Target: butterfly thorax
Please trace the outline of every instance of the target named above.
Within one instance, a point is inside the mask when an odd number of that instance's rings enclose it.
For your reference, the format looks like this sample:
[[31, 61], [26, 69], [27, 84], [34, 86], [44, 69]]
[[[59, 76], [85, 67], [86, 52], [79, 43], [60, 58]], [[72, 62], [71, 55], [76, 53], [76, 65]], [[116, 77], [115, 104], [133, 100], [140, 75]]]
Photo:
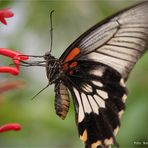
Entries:
[[49, 81], [49, 84], [52, 84], [59, 80], [62, 76], [63, 74], [62, 65], [60, 61], [58, 60], [60, 59], [57, 59], [49, 53], [46, 53], [44, 57], [44, 58], [46, 61], [46, 74]]

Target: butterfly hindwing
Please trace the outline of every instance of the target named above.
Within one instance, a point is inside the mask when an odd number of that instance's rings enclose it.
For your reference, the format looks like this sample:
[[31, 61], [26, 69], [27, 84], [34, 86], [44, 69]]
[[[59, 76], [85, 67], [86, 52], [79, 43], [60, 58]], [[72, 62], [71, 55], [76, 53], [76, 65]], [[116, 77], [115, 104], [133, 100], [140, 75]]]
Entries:
[[76, 117], [76, 121], [78, 128], [81, 140], [86, 143], [86, 146], [91, 146], [92, 148], [96, 145], [104, 145], [104, 146], [116, 143], [114, 137], [120, 125], [120, 117], [123, 112], [125, 107], [124, 103], [126, 94], [126, 89], [122, 82], [122, 79], [119, 73], [114, 70], [109, 68], [104, 65], [93, 62], [89, 63], [82, 62], [78, 63], [79, 67], [69, 78], [69, 88], [72, 94], [73, 98], [78, 103], [75, 103]]

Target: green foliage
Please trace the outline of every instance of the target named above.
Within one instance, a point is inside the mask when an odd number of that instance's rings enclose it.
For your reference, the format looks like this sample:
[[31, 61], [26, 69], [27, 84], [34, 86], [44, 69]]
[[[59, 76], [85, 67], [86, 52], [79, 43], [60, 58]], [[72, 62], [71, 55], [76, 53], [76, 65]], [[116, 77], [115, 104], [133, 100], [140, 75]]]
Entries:
[[10, 5], [11, 5], [12, 1], [10, 0], [0, 0], [0, 10], [1, 8], [5, 8]]

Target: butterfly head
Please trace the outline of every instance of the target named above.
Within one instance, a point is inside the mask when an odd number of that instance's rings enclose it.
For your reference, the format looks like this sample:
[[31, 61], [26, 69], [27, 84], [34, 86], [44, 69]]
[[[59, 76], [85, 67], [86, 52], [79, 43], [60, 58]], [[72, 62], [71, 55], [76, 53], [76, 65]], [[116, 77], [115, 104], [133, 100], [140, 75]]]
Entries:
[[44, 58], [44, 59], [48, 61], [48, 60], [52, 61], [50, 60], [55, 59], [51, 54], [51, 51], [50, 53], [49, 51], [45, 53]]

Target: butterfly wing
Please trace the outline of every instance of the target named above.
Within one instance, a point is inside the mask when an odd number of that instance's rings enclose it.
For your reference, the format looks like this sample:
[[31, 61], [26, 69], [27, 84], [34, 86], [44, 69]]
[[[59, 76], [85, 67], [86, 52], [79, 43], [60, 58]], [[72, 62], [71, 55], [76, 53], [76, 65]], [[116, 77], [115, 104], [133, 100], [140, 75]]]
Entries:
[[147, 46], [148, 34], [148, 2], [144, 2], [140, 4], [127, 9], [123, 11], [119, 12], [111, 17], [106, 19], [100, 23], [97, 24], [91, 28], [79, 37], [76, 41], [71, 44], [63, 54], [60, 59], [64, 61], [67, 56], [72, 52], [72, 50], [76, 48], [76, 47], [80, 49], [80, 52], [78, 58], [77, 56], [77, 60], [94, 61], [103, 63], [113, 68], [119, 72], [125, 80], [128, 76], [129, 72], [130, 72], [137, 61], [144, 52]]
[[111, 144], [116, 144], [115, 138], [114, 138], [117, 132], [120, 125], [120, 117], [123, 112], [125, 107], [124, 103], [127, 96], [127, 93], [124, 82], [127, 78], [130, 72], [137, 61], [145, 51], [147, 47], [148, 37], [148, 2], [144, 2], [134, 6], [120, 12], [105, 20], [91, 28], [86, 32], [79, 37], [75, 42], [71, 44], [63, 54], [59, 60], [63, 63], [63, 67], [65, 71], [65, 76], [67, 80], [67, 85], [73, 97], [75, 107], [76, 115], [76, 122], [78, 126], [78, 130], [80, 135], [80, 139], [85, 143], [87, 148], [95, 148], [98, 146], [107, 146]]

